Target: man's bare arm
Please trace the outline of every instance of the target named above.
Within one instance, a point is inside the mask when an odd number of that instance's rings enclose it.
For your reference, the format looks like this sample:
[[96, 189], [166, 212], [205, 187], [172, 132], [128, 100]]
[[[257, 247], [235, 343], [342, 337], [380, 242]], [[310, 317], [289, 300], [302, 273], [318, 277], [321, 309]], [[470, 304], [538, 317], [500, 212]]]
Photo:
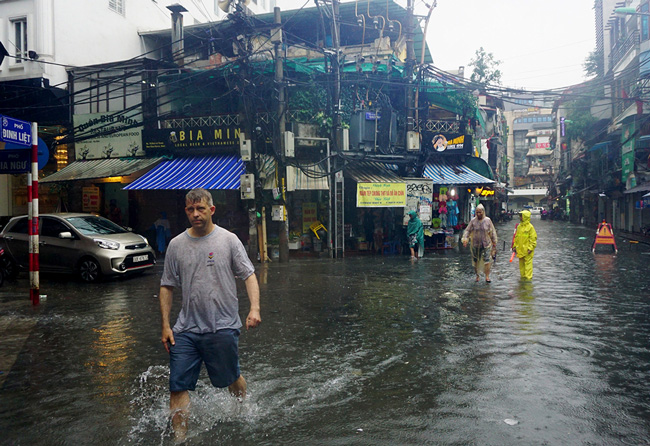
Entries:
[[172, 330], [170, 324], [170, 318], [173, 296], [173, 287], [165, 286], [160, 286], [159, 296], [161, 315], [162, 333], [161, 340], [167, 352], [169, 352], [169, 345], [175, 345], [175, 342]]
[[250, 310], [246, 320], [246, 329], [257, 327], [261, 322], [260, 309], [260, 291], [256, 275], [254, 273], [246, 279], [245, 282], [247, 292], [250, 302]]

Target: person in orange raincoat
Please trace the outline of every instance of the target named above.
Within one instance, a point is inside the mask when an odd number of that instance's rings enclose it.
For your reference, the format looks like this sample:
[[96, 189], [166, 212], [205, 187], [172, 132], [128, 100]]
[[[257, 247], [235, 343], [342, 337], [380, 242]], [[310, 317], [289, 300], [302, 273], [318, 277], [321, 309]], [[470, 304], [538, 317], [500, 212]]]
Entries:
[[519, 260], [519, 265], [521, 278], [531, 280], [533, 276], [533, 259], [534, 253], [537, 243], [537, 234], [535, 229], [531, 223], [531, 213], [527, 209], [519, 213], [520, 221], [518, 225], [514, 236], [512, 248]]

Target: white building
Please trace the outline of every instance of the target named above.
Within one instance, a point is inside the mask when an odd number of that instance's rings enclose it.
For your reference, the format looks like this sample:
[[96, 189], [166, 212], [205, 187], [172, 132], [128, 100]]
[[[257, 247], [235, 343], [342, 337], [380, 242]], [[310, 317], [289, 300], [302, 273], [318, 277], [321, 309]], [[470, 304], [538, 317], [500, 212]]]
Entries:
[[[65, 68], [72, 66], [81, 67], [126, 60], [145, 55], [146, 49], [140, 33], [171, 28], [171, 12], [169, 6], [178, 5], [187, 11], [182, 14], [185, 25], [224, 20], [230, 2], [226, 0], [103, 0], [81, 1], [59, 0], [16, 0], [12, 1], [0, 1], [0, 40], [8, 54], [0, 65], [0, 114], [28, 121], [39, 121], [39, 134], [47, 135], [50, 142], [62, 128], [71, 124], [68, 95], [68, 75]], [[0, 174], [0, 218], [24, 211], [22, 201], [16, 210], [11, 198], [20, 193], [10, 176]], [[253, 0], [245, 2], [252, 13], [268, 12], [273, 10], [276, 0]]]

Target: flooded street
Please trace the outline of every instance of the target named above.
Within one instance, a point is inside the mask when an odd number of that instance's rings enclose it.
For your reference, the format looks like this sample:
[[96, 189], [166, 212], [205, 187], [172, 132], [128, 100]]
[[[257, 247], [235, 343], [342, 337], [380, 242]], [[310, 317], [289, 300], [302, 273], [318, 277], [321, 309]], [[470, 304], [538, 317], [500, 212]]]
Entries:
[[[508, 263], [514, 221], [499, 226], [499, 253], [490, 284], [475, 281], [468, 249], [429, 252], [414, 264], [405, 256], [367, 256], [342, 259], [296, 259], [283, 264], [256, 265], [262, 293], [262, 326], [240, 336], [241, 368], [249, 386], [249, 399], [238, 405], [225, 390], [212, 389], [204, 371], [192, 396], [192, 416], [188, 444], [259, 445], [311, 444], [316, 445], [537, 445], [650, 444], [650, 245], [630, 245], [617, 238], [620, 253], [614, 257], [609, 248], [600, 247], [595, 255], [590, 252], [595, 230], [566, 223], [532, 219], [539, 235], [532, 282], [520, 282], [517, 262]], [[37, 309], [30, 306], [27, 276], [0, 289], [0, 445], [133, 445], [172, 444], [167, 427], [168, 387], [168, 358], [160, 343], [160, 320], [157, 296], [162, 264], [143, 276], [90, 285], [62, 278], [41, 277], [41, 292], [48, 297]], [[247, 313], [248, 301], [241, 286], [242, 316]]]

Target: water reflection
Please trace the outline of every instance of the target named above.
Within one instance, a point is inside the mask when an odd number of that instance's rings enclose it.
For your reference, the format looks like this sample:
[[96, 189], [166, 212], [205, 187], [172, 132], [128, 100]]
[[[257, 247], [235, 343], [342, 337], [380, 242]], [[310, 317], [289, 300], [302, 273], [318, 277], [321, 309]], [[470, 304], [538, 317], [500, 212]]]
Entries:
[[[647, 297], [650, 293], [647, 271], [648, 249], [592, 255], [590, 243], [593, 230], [556, 222], [534, 221], [539, 238], [533, 281], [520, 281], [518, 267], [507, 262], [507, 253], [499, 252], [492, 284], [476, 283], [467, 251], [431, 252], [413, 264], [398, 256], [351, 257], [341, 261], [301, 259], [286, 264], [274, 263], [258, 267], [262, 293], [263, 323], [259, 330], [242, 333], [240, 343], [241, 365], [249, 384], [249, 399], [238, 405], [225, 390], [212, 389], [204, 372], [194, 395], [189, 444], [261, 445], [294, 444], [426, 445], [431, 444], [647, 444], [650, 439], [650, 352]], [[43, 284], [49, 299], [37, 313], [27, 305], [9, 307], [10, 295], [0, 288], [0, 322], [21, 319], [33, 322], [0, 391], [0, 426], [5, 444], [67, 444], [127, 445], [172, 444], [167, 426], [169, 359], [160, 345], [158, 291], [160, 264], [154, 272], [133, 280], [109, 282], [96, 286], [60, 282]], [[499, 227], [501, 240], [511, 237], [514, 224]], [[8, 352], [3, 342], [0, 353]]]

